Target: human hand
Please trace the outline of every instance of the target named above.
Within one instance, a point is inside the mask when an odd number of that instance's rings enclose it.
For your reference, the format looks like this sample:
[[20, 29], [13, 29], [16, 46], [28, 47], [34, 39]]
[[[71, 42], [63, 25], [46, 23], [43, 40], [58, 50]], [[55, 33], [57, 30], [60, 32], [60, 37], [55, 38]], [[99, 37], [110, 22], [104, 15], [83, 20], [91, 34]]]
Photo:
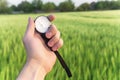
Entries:
[[[47, 32], [45, 33], [47, 34], [45, 34], [48, 39], [50, 39], [48, 43], [48, 46], [52, 48], [53, 51], [50, 50], [44, 42], [42, 38], [39, 33], [35, 31], [35, 27], [34, 20], [33, 21], [30, 17], [29, 20], [29, 22], [24, 36], [23, 41], [24, 45], [26, 49], [27, 55], [27, 62], [31, 62], [31, 61], [38, 64], [39, 65], [43, 68], [46, 74], [50, 71], [55, 63], [56, 59], [56, 55], [52, 52], [58, 50], [61, 46], [62, 48], [63, 42], [63, 41], [60, 37], [60, 33], [55, 26], [56, 25], [51, 25], [51, 26]], [[51, 15], [47, 17], [49, 18], [49, 20], [51, 21], [55, 18], [53, 17], [55, 16]]]
[[[17, 79], [18, 80], [43, 80], [45, 76], [49, 71], [50, 73], [50, 71], [55, 63], [56, 59], [56, 55], [52, 52], [57, 50], [61, 47], [62, 47], [63, 43], [63, 41], [60, 37], [60, 33], [55, 26], [56, 25], [51, 25], [51, 26], [47, 32], [45, 33], [47, 34], [45, 34], [48, 39], [51, 39], [48, 42], [48, 46], [52, 48], [53, 51], [50, 51], [52, 50], [50, 50], [44, 42], [42, 38], [39, 33], [35, 31], [35, 27], [34, 20], [33, 20], [30, 18], [29, 17], [28, 24], [23, 40], [24, 45], [26, 49], [27, 55], [27, 60], [25, 65], [21, 71]], [[54, 16], [52, 15], [48, 16], [48, 17], [50, 21], [54, 20]]]

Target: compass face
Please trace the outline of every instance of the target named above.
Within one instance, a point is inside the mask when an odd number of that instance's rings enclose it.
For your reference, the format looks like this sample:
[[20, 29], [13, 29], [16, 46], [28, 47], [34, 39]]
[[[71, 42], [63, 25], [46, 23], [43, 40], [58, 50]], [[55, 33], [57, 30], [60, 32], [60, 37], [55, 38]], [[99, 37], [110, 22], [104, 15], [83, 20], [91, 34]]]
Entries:
[[35, 21], [35, 26], [37, 31], [41, 33], [43, 33], [47, 32], [48, 28], [50, 27], [51, 23], [46, 16], [42, 16], [38, 17]]

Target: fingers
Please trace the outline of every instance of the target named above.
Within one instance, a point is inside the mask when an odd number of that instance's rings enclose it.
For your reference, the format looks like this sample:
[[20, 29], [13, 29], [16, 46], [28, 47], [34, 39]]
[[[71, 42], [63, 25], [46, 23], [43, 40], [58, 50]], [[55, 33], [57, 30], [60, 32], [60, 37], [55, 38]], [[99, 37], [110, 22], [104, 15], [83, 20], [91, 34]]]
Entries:
[[51, 25], [51, 26], [47, 32], [46, 33], [46, 37], [49, 39], [53, 37], [57, 32], [57, 29], [55, 25]]
[[52, 48], [53, 51], [55, 51], [62, 47], [63, 45], [63, 41], [64, 40], [60, 39], [59, 40]]
[[47, 32], [46, 31], [46, 36], [49, 40], [50, 39], [48, 43], [48, 46], [52, 48], [53, 51], [55, 51], [59, 49], [61, 46], [62, 48], [63, 42], [63, 41], [60, 37], [60, 33], [57, 29], [55, 25], [51, 25], [51, 26]]
[[48, 18], [51, 22], [52, 21], [55, 19], [55, 16], [53, 15], [49, 15]]
[[[50, 39], [48, 43], [48, 46], [52, 48], [53, 51], [55, 51], [62, 47], [63, 43], [63, 41], [60, 37], [60, 33], [57, 29], [55, 25], [51, 25], [51, 26], [47, 32], [46, 31], [46, 36], [49, 40]], [[55, 19], [55, 16], [53, 15], [49, 15], [48, 18], [51, 22], [52, 21]]]
[[35, 21], [31, 18], [29, 18], [28, 21], [27, 29], [26, 30], [26, 34], [30, 34], [30, 35], [34, 34], [35, 27], [34, 22]]
[[48, 46], [52, 47], [54, 45], [59, 41], [60, 37], [60, 32], [58, 30], [57, 33], [49, 40], [48, 45]]

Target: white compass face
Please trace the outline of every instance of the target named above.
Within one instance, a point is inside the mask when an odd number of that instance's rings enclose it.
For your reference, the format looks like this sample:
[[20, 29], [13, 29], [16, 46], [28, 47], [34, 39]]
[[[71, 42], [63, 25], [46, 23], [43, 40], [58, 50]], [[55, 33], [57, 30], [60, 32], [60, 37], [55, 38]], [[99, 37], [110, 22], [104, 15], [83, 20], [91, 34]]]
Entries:
[[35, 21], [35, 26], [37, 31], [41, 33], [45, 33], [48, 29], [50, 27], [51, 23], [46, 16], [42, 16], [38, 17]]

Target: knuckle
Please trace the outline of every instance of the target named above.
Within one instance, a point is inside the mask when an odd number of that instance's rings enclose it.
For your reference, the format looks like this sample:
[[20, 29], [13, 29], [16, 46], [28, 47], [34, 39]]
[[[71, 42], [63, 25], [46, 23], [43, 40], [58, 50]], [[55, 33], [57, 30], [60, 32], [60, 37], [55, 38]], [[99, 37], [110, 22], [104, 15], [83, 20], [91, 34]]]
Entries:
[[61, 48], [63, 45], [63, 41], [64, 40], [60, 39], [60, 44], [59, 44]]
[[58, 30], [55, 36], [56, 41], [58, 41], [60, 38], [60, 32]]
[[56, 27], [53, 23], [52, 25], [52, 28], [55, 29], [56, 29]]
[[60, 37], [59, 33], [55, 35], [54, 40], [55, 42], [59, 41]]
[[54, 31], [52, 26], [51, 26], [48, 32], [52, 33], [50, 34], [53, 35], [54, 33]]
[[55, 25], [52, 25], [53, 32], [57, 32], [57, 29]]
[[57, 27], [56, 29], [55, 25], [51, 25], [51, 26], [48, 31], [49, 32], [51, 32], [51, 37], [57, 34]]
[[58, 37], [60, 37], [60, 31], [57, 31]]

